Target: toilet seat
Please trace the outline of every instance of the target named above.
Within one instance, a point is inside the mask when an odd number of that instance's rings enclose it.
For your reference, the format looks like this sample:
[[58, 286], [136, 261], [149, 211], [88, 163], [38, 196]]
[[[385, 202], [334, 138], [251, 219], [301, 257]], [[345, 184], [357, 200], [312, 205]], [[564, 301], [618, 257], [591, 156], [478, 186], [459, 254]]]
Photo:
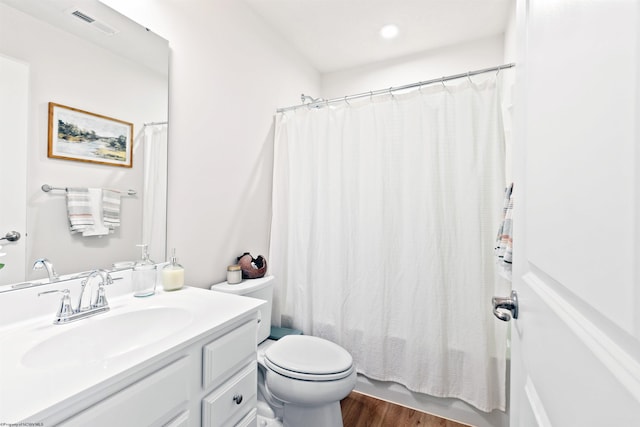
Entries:
[[354, 370], [352, 357], [345, 349], [327, 340], [312, 336], [297, 335], [293, 336], [286, 336], [273, 344], [264, 353], [264, 362], [267, 367], [277, 373], [290, 378], [308, 381], [334, 381], [348, 377]]

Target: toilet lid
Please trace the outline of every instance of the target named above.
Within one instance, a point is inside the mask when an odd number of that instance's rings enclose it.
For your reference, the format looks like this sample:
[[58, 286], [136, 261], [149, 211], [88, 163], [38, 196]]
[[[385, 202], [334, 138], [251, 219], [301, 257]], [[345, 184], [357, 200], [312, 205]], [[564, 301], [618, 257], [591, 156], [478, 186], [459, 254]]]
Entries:
[[265, 352], [265, 363], [273, 370], [283, 375], [306, 380], [333, 380], [343, 378], [351, 374], [353, 367], [353, 360], [350, 354], [340, 346], [322, 338], [302, 335], [290, 335], [282, 338], [268, 348]]

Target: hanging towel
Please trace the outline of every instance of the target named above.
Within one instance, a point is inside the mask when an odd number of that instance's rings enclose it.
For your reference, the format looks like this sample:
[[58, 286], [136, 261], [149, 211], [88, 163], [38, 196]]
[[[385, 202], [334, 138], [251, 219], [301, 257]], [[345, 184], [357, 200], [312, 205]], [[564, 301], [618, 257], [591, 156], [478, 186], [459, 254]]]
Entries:
[[105, 226], [109, 228], [110, 232], [113, 233], [115, 228], [120, 226], [120, 216], [121, 194], [118, 190], [102, 189], [103, 221]]
[[89, 202], [94, 225], [89, 227], [82, 232], [82, 236], [101, 236], [109, 234], [110, 230], [103, 222], [103, 190], [100, 188], [88, 188], [89, 196]]
[[495, 252], [497, 258], [498, 270], [499, 274], [511, 281], [512, 263], [512, 248], [513, 244], [512, 235], [512, 223], [513, 201], [513, 183], [511, 183], [505, 190], [503, 209], [503, 218], [498, 230], [496, 241]]
[[91, 209], [90, 197], [88, 188], [67, 188], [67, 208], [71, 234], [72, 233], [82, 232], [87, 229], [93, 227], [94, 223], [93, 217]]

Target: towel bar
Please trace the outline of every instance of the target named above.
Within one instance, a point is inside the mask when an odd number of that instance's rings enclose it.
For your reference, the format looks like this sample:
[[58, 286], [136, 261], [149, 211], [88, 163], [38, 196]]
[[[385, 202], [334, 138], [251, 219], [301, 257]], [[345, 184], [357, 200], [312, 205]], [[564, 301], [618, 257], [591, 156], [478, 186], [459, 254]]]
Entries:
[[[46, 184], [42, 184], [41, 188], [43, 192], [49, 192], [53, 190], [66, 191], [67, 191], [67, 187], [54, 187], [50, 185]], [[126, 191], [126, 195], [133, 196], [137, 194], [138, 193], [134, 190], [130, 189]]]

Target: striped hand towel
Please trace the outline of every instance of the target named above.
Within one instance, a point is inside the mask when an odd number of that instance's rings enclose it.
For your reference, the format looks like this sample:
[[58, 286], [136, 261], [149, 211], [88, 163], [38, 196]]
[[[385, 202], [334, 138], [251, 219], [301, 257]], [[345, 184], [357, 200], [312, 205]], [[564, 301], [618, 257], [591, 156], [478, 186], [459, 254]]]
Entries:
[[69, 223], [71, 233], [81, 232], [89, 228], [93, 228], [94, 222], [91, 210], [90, 196], [88, 188], [67, 188], [67, 206]]
[[119, 191], [115, 190], [103, 189], [103, 222], [105, 226], [109, 228], [112, 234], [115, 228], [120, 226], [120, 217], [121, 195]]
[[88, 188], [89, 196], [89, 203], [91, 208], [91, 212], [93, 220], [93, 226], [81, 232], [83, 236], [101, 236], [110, 234], [110, 229], [103, 224], [103, 209], [102, 204], [103, 190], [100, 188]]
[[513, 182], [505, 189], [505, 195], [503, 209], [503, 219], [501, 223], [497, 234], [495, 250], [495, 255], [497, 256], [498, 270], [501, 275], [511, 281], [512, 253], [513, 240], [512, 237], [512, 224], [513, 202]]

